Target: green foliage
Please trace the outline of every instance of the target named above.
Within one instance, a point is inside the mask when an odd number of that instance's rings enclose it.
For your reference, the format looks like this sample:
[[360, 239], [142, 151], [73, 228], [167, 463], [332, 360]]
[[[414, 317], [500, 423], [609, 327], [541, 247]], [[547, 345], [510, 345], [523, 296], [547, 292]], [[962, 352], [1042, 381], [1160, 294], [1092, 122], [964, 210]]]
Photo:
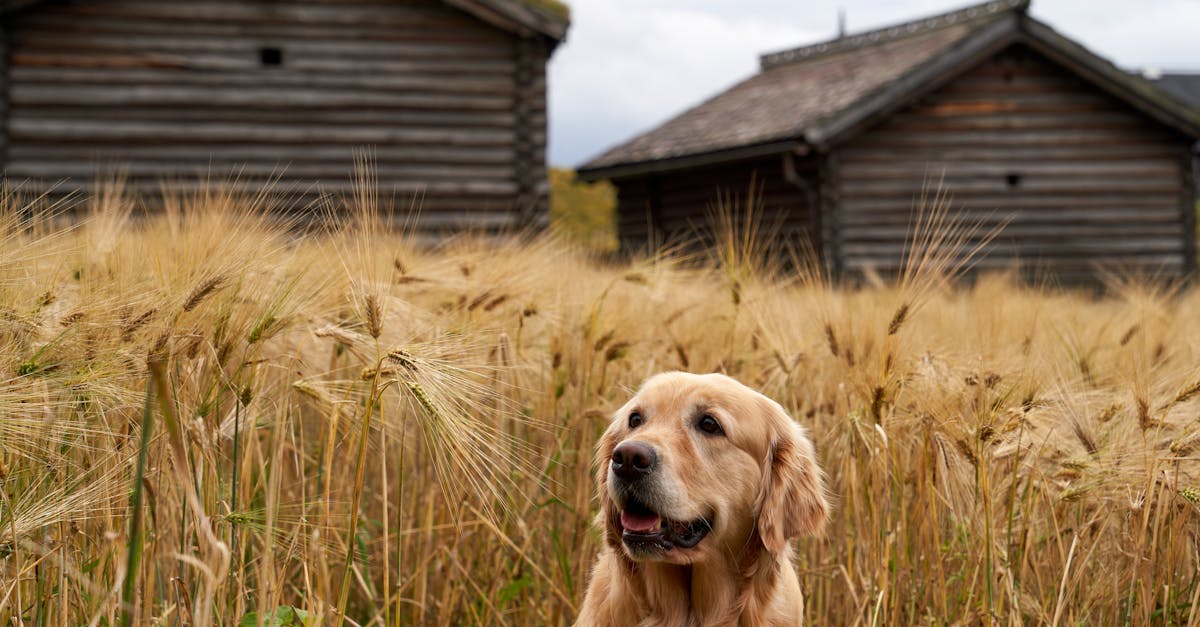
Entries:
[[260, 624], [265, 627], [309, 626], [311, 622], [308, 613], [304, 610], [290, 606], [284, 605], [276, 608], [260, 619], [258, 612], [253, 611], [244, 615], [239, 623], [239, 627], [258, 627]]
[[571, 241], [579, 244], [590, 250], [604, 252], [614, 251], [617, 247], [615, 212], [617, 198], [615, 186], [608, 182], [586, 183], [578, 180], [574, 171], [567, 169], [551, 169], [549, 173], [551, 188], [551, 222], [553, 227]]
[[525, 0], [525, 4], [533, 8], [562, 20], [570, 20], [570, 9], [567, 4], [558, 0]]

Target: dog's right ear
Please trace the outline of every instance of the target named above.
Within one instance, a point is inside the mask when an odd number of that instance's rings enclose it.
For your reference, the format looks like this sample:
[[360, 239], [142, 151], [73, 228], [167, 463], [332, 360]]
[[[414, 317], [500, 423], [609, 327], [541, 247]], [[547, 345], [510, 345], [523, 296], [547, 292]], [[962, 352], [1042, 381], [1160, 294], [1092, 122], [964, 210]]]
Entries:
[[829, 508], [824, 487], [823, 475], [817, 463], [814, 447], [801, 426], [792, 421], [778, 404], [771, 402], [779, 431], [771, 447], [770, 454], [764, 468], [763, 486], [759, 497], [758, 518], [759, 535], [766, 549], [773, 553], [781, 553], [791, 538], [818, 533], [825, 523]]

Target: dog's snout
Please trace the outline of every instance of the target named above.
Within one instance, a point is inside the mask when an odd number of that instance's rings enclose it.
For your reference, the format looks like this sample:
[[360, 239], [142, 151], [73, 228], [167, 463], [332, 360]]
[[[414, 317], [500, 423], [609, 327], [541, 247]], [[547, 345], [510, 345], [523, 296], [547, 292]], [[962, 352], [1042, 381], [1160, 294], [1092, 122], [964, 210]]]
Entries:
[[654, 449], [646, 443], [635, 441], [627, 441], [618, 445], [614, 450], [611, 457], [611, 469], [620, 478], [626, 480], [634, 480], [649, 474], [657, 464], [657, 455]]

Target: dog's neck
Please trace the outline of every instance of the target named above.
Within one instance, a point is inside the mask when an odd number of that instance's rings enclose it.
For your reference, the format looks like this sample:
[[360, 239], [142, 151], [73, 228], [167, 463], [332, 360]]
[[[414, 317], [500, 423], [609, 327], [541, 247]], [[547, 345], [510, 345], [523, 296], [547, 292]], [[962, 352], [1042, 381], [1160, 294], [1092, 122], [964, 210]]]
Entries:
[[760, 547], [748, 550], [738, 562], [728, 561], [705, 562], [689, 565], [679, 565], [656, 562], [633, 562], [623, 556], [626, 583], [636, 599], [644, 603], [641, 614], [650, 620], [642, 623], [676, 627], [686, 627], [716, 625], [767, 625], [771, 608], [767, 606], [768, 600], [775, 597], [774, 588], [778, 585], [782, 568], [790, 564], [790, 549], [781, 554], [771, 554]]

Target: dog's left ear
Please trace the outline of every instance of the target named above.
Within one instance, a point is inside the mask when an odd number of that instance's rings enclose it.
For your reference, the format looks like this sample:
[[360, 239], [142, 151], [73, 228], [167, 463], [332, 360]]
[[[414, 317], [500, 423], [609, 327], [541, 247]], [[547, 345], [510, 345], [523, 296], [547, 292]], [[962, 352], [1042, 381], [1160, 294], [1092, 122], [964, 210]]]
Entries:
[[758, 531], [765, 548], [772, 553], [782, 552], [791, 538], [818, 533], [825, 523], [829, 508], [824, 489], [823, 474], [817, 463], [814, 448], [801, 426], [792, 421], [778, 404], [771, 401], [771, 411], [778, 414], [774, 422], [778, 431], [765, 464], [763, 484], [759, 496]]

